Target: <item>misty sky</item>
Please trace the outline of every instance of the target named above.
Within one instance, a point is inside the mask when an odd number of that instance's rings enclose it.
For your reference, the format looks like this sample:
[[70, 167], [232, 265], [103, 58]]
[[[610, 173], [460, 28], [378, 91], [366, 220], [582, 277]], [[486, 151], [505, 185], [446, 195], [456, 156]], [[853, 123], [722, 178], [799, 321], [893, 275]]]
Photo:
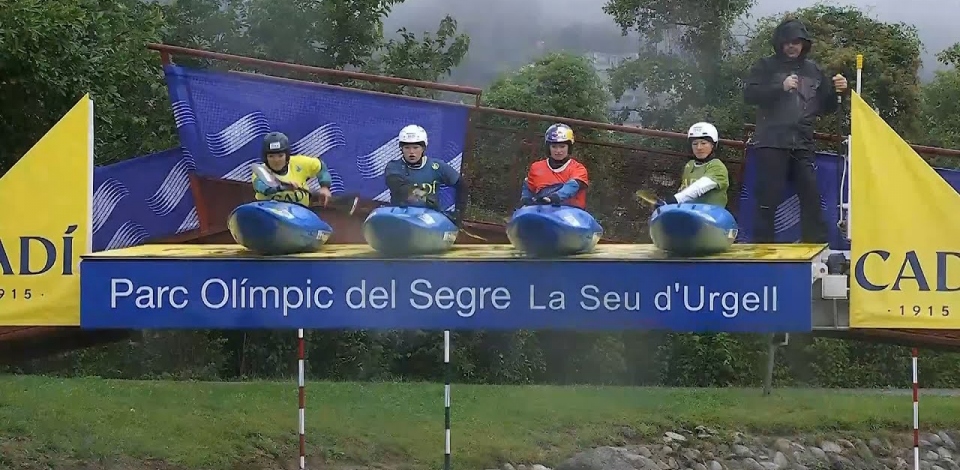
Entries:
[[[472, 36], [471, 50], [485, 47], [483, 34], [493, 28], [502, 36], [516, 37], [518, 43], [527, 43], [529, 30], [563, 26], [574, 23], [598, 25], [608, 24], [611, 29], [617, 30], [611, 18], [601, 10], [606, 0], [487, 0], [480, 2], [473, 0], [407, 0], [402, 4], [397, 6], [385, 22], [388, 31], [404, 25], [417, 32], [428, 28], [433, 29], [443, 15], [451, 13], [461, 24], [461, 29]], [[938, 68], [934, 54], [960, 40], [960, 30], [956, 29], [951, 12], [935, 5], [938, 0], [838, 0], [838, 4], [856, 6], [871, 16], [885, 22], [903, 22], [917, 27], [925, 48], [923, 76], [927, 79], [933, 69]], [[814, 0], [759, 0], [751, 12], [752, 17], [761, 17], [819, 3]], [[752, 24], [753, 19], [745, 18], [746, 24]]]

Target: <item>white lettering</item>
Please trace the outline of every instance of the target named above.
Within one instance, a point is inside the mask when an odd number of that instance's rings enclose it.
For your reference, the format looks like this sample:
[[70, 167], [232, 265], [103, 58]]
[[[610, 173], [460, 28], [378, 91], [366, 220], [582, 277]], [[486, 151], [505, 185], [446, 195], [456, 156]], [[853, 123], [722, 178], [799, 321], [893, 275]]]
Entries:
[[[348, 307], [352, 309], [366, 309], [368, 302], [373, 309], [396, 308], [396, 281], [391, 279], [389, 289], [379, 286], [372, 288], [368, 295], [366, 280], [361, 280], [360, 285], [349, 288], [344, 296]], [[355, 298], [359, 294], [359, 301]]]
[[419, 310], [427, 309], [434, 307], [446, 310], [456, 309], [456, 313], [460, 316], [466, 318], [472, 317], [478, 311], [490, 307], [500, 310], [508, 308], [511, 300], [510, 292], [506, 288], [500, 287], [493, 288], [489, 287], [461, 287], [455, 290], [449, 287], [441, 286], [431, 293], [433, 286], [431, 282], [425, 279], [416, 279], [410, 283], [411, 298], [409, 302], [412, 307]]
[[602, 302], [599, 296], [600, 290], [596, 285], [586, 285], [581, 288], [580, 294], [583, 299], [579, 302], [582, 309], [589, 310], [596, 310], [602, 307], [606, 311], [616, 311], [620, 310], [635, 311], [639, 311], [641, 303], [641, 292], [624, 292], [622, 293], [609, 291], [602, 294]]
[[[219, 309], [227, 305], [230, 301], [229, 287], [226, 282], [217, 278], [212, 278], [205, 281], [201, 287], [201, 300], [206, 307], [213, 309]], [[211, 302], [210, 294], [217, 294], [219, 299], [218, 303]], [[214, 291], [208, 295], [208, 288]]]
[[697, 312], [705, 309], [710, 312], [719, 311], [726, 318], [736, 318], [742, 310], [749, 312], [755, 312], [759, 310], [765, 312], [778, 312], [778, 286], [764, 286], [761, 291], [741, 293], [735, 292], [708, 292], [704, 286], [695, 287], [681, 286], [678, 282], [674, 287], [675, 292], [682, 292], [684, 308], [692, 312]]
[[536, 300], [535, 286], [531, 284], [530, 287], [530, 310], [543, 310], [547, 309], [554, 310], [561, 310], [565, 309], [565, 294], [561, 291], [553, 291], [549, 293], [547, 305], [537, 305]]
[[131, 280], [123, 278], [111, 279], [111, 308], [116, 308], [119, 299], [135, 295], [134, 306], [139, 309], [159, 309], [168, 306], [177, 309], [185, 308], [188, 303], [186, 287], [178, 286], [160, 286], [156, 287], [146, 286], [135, 287]]

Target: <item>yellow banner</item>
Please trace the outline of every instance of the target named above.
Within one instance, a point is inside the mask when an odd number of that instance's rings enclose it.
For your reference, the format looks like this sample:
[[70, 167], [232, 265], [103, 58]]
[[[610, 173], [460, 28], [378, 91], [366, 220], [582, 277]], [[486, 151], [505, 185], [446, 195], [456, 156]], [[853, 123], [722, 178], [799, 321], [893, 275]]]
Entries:
[[79, 326], [80, 291], [79, 264], [80, 256], [91, 251], [91, 215], [93, 174], [93, 104], [87, 94], [0, 179], [0, 298], [0, 326]]
[[851, 209], [852, 267], [850, 287], [850, 326], [856, 328], [960, 329], [960, 219], [956, 216], [960, 203], [960, 195], [871, 109], [858, 94], [852, 93], [851, 188]]

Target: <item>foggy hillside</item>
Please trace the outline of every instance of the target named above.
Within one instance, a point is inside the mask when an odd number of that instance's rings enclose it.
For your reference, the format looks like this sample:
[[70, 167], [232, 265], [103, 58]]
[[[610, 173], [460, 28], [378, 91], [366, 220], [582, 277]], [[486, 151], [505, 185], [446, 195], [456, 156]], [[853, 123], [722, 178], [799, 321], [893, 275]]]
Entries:
[[[599, 8], [576, 8], [574, 2], [559, 2], [548, 0], [487, 0], [480, 2], [469, 0], [408, 0], [397, 6], [385, 22], [385, 31], [391, 33], [402, 26], [416, 33], [435, 30], [440, 19], [448, 13], [458, 21], [458, 30], [470, 36], [471, 43], [467, 57], [449, 81], [463, 85], [486, 86], [502, 71], [513, 70], [550, 50], [564, 49], [575, 53], [598, 52], [620, 54], [636, 52], [637, 37], [622, 36], [610, 17]], [[586, 5], [595, 2], [582, 0]]]

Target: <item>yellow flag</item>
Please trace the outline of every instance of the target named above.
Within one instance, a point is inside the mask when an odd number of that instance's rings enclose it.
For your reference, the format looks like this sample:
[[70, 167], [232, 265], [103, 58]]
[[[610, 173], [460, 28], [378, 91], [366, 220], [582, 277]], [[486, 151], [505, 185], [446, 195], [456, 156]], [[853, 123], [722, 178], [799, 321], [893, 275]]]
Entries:
[[91, 223], [93, 172], [93, 104], [87, 94], [0, 179], [0, 298], [0, 326], [78, 326], [80, 298], [79, 264], [80, 256], [91, 251], [92, 230]]
[[851, 169], [851, 236], [853, 265], [850, 286], [850, 325], [854, 328], [960, 329], [960, 216], [960, 195], [873, 111], [858, 94], [852, 93]]

